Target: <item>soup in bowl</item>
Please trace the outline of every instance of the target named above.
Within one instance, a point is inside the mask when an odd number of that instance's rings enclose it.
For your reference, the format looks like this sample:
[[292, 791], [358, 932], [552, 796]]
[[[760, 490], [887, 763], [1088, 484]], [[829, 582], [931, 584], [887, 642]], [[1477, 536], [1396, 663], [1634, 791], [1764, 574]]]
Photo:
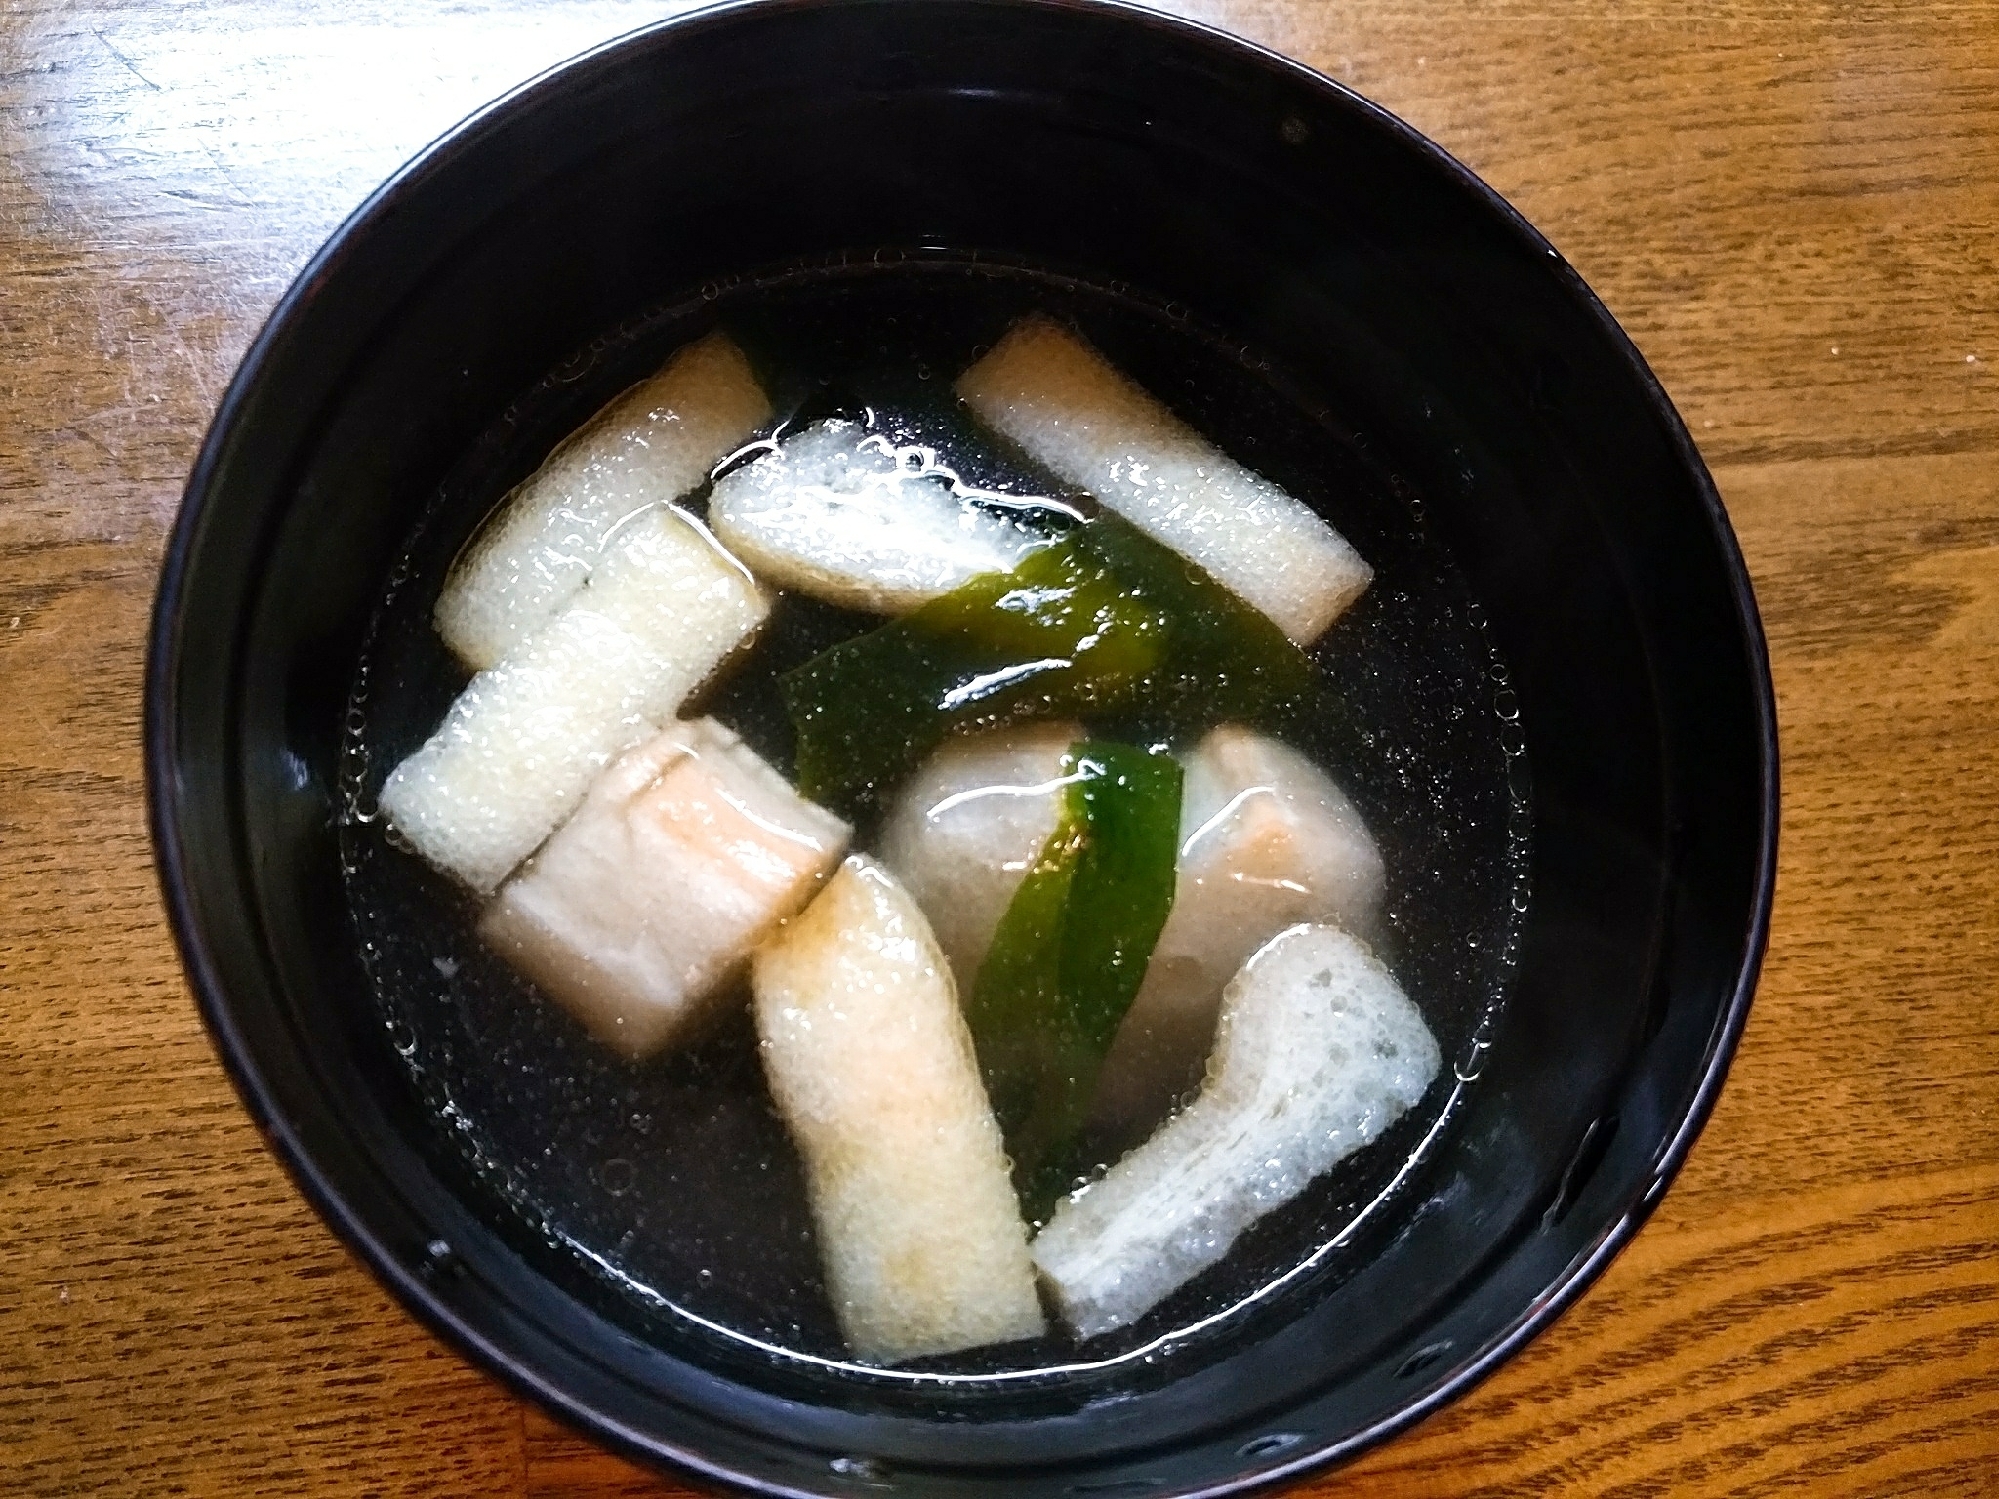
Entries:
[[1638, 1226], [1709, 1109], [1746, 1008], [1767, 918], [1776, 788], [1770, 690], [1751, 597], [1713, 487], [1658, 385], [1589, 291], [1506, 205], [1414, 132], [1314, 74], [1211, 32], [1130, 9], [1012, 0], [735, 6], [646, 30], [556, 71], [460, 127], [371, 199], [298, 281], [244, 363], [193, 475], [159, 595], [147, 743], [163, 881], [196, 991], [241, 1090], [307, 1194], [410, 1308], [479, 1361], [622, 1450], [755, 1492], [1216, 1493], [1349, 1454], [1462, 1390], [1555, 1314]]

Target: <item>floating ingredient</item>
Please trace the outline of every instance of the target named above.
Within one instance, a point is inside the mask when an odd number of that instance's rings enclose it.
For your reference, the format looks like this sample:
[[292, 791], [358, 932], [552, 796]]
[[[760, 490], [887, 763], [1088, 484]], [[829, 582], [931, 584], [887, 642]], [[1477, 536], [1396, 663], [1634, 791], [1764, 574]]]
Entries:
[[479, 923], [481, 937], [604, 1041], [636, 1059], [656, 1051], [693, 1030], [765, 936], [805, 905], [844, 850], [851, 830], [840, 819], [797, 796], [788, 783], [725, 727], [704, 719], [676, 724], [616, 760], [592, 785], [578, 810], [501, 890]]
[[1421, 1098], [1440, 1068], [1439, 1047], [1419, 1011], [1360, 939], [1330, 926], [1302, 925], [1278, 935], [1252, 958], [1226, 990], [1206, 1082], [1198, 1099], [1097, 1181], [1065, 1199], [1033, 1244], [1033, 1254], [1069, 1325], [1085, 1339], [1127, 1325], [1223, 1256], [1253, 1221], [1297, 1196], [1310, 1181], [1373, 1140]]
[[888, 1363], [1036, 1336], [1045, 1329], [1022, 1220], [950, 973], [918, 907], [885, 870], [864, 856], [849, 857], [809, 907], [758, 951], [753, 967], [754, 1008], [764, 1067], [778, 1108], [800, 1149], [831, 1301], [848, 1347], [861, 1360]]
[[495, 665], [548, 623], [578, 592], [620, 524], [649, 506], [671, 502], [699, 487], [716, 464], [770, 419], [769, 403], [738, 346], [719, 332], [680, 349], [658, 373], [624, 391], [558, 446], [540, 468], [511, 492], [448, 576], [435, 608], [435, 624], [448, 646], [474, 671]]
[[834, 417], [805, 428], [715, 482], [708, 515], [717, 535], [763, 579], [842, 606], [890, 614], [903, 614], [985, 573], [1004, 572], [1051, 539], [1047, 532], [1025, 523], [1029, 510], [981, 503], [927, 447], [896, 444], [858, 422]]
[[1027, 316], [957, 381], [957, 393], [981, 420], [1068, 483], [1074, 484], [1195, 563], [1273, 620], [1300, 646], [1311, 643], [1368, 587], [1373, 571], [1346, 540], [1306, 505], [1221, 452], [1108, 362], [1082, 338], [1042, 314]]
[[[1200, 1080], [1223, 990], [1250, 954], [1276, 933], [1301, 921], [1339, 925], [1370, 941], [1376, 932], [1384, 881], [1382, 856], [1358, 811], [1331, 777], [1291, 747], [1241, 725], [1220, 725], [1178, 758], [1184, 770], [1174, 902], [1139, 989], [1099, 1076], [1089, 1124], [1093, 1143], [1118, 1147], [1139, 1143]], [[969, 994], [1003, 912], [1062, 818], [1067, 791], [1062, 761], [1082, 730], [1058, 720], [947, 740], [896, 794], [882, 823], [880, 853], [925, 911], [964, 991]]]
[[1145, 975], [1147, 963], [1173, 901], [1182, 773], [1174, 758], [1127, 745], [1085, 741], [1064, 756], [1065, 792], [1061, 821], [1020, 883], [998, 924], [966, 1010], [982, 1073], [1013, 1164], [1014, 1180], [1030, 1218], [1040, 1218], [1074, 1179], [1076, 1138], [1087, 1118], [1099, 1068]]
[[850, 814], [859, 814], [900, 781], [947, 735], [1038, 718], [1080, 716], [1121, 719], [1148, 736], [1188, 737], [1221, 720], [1260, 720], [1296, 702], [1313, 684], [1312, 664], [1273, 624], [1192, 564], [1113, 515], [1077, 527], [1006, 574], [986, 575], [877, 630], [834, 647], [781, 677], [780, 686], [797, 734], [797, 772], [805, 794]]
[[884, 819], [879, 839], [881, 857], [924, 910], [963, 994], [970, 995], [996, 929], [1024, 877], [1064, 817], [1069, 783], [1063, 766], [1071, 747], [1086, 736], [1078, 723], [1058, 719], [947, 740], [899, 791]]
[[671, 508], [645, 512], [621, 530], [614, 546], [562, 612], [503, 661], [473, 676], [431, 738], [390, 773], [379, 802], [393, 827], [423, 856], [481, 893], [489, 893], [576, 808], [591, 781], [612, 759], [651, 735], [710, 674], [754, 633], [769, 611], [769, 599], [694, 521]]
[[1175, 900], [1141, 988], [1103, 1068], [1092, 1113], [1092, 1126], [1107, 1142], [1141, 1141], [1198, 1081], [1212, 1043], [1223, 990], [1250, 956], [1275, 934], [1302, 921], [1337, 925], [1369, 941], [1374, 936], [1385, 876], [1381, 855], [1357, 809], [1330, 777], [1299, 752], [1248, 728], [1233, 724], [1217, 727], [1180, 760], [1185, 770]]

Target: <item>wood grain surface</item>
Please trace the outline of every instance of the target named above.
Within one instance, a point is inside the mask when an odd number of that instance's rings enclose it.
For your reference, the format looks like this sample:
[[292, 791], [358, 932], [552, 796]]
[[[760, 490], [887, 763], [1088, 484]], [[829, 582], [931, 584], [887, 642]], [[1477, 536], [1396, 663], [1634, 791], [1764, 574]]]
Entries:
[[[1999, 1494], [1999, 331], [1999, 5], [1503, 0], [1206, 0], [1180, 8], [1301, 57], [1397, 111], [1456, 152], [1524, 210], [1595, 286], [1650, 359], [1712, 461], [1753, 573], [1772, 642], [1786, 764], [1782, 871], [1769, 965], [1716, 1116], [1653, 1222], [1573, 1311], [1476, 1393], [1405, 1437], [1299, 1492], [1366, 1496]], [[138, 739], [142, 645], [153, 575], [188, 463], [233, 364], [293, 272], [374, 183], [469, 108], [562, 57], [673, 7], [630, 3], [0, 0], [0, 1490], [10, 1494], [645, 1495], [681, 1492], [604, 1455], [474, 1373], [398, 1312], [296, 1197], [240, 1110], [196, 1020], [158, 909], [144, 827]]]

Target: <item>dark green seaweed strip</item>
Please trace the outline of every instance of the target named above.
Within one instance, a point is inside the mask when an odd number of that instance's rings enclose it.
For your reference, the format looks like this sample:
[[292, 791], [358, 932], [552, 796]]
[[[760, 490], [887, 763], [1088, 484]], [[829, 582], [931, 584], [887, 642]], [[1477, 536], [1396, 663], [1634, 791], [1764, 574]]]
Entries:
[[1084, 740], [1065, 756], [1064, 774], [1075, 777], [1065, 790], [1062, 816], [1002, 917], [965, 1009], [983, 1074], [1014, 1168], [1014, 1180], [1030, 1219], [1042, 1219], [1070, 1183], [1075, 1143], [1088, 1114], [1099, 1069], [1140, 986], [1174, 896], [1182, 769], [1172, 757], [1120, 744]]
[[981, 576], [893, 623], [833, 647], [784, 675], [779, 685], [797, 733], [797, 773], [805, 795], [855, 816], [870, 809], [947, 735], [1039, 717], [1080, 715], [1118, 721], [1141, 733], [1182, 739], [1224, 720], [1260, 720], [1301, 696], [1312, 680], [1311, 664], [1271, 621], [1196, 566], [1116, 516], [1106, 515], [1077, 528], [1006, 573]]

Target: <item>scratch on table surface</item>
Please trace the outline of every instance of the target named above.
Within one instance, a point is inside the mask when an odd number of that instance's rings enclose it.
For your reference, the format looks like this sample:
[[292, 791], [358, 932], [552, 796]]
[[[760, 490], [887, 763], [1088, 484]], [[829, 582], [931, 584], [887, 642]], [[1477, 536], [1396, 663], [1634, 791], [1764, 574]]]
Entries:
[[69, 435], [93, 448], [104, 458], [115, 466], [119, 463], [119, 455], [107, 442], [80, 424], [70, 423], [51, 428], [51, 435]]
[[214, 145], [203, 141], [202, 147], [226, 185], [236, 194], [237, 199], [242, 206], [255, 206], [256, 200], [249, 195], [236, 180], [224, 158]]
[[225, 213], [234, 211], [239, 205], [232, 201], [219, 201], [195, 190], [183, 188], [161, 188], [164, 196], [208, 212]]
[[211, 410], [215, 404], [214, 392], [192, 348], [176, 328], [174, 334], [176, 352], [186, 363], [205, 404]]
[[148, 77], [122, 52], [107, 39], [101, 30], [93, 27], [90, 32], [100, 45], [129, 72], [149, 89], [157, 93], [163, 91], [161, 86]]

